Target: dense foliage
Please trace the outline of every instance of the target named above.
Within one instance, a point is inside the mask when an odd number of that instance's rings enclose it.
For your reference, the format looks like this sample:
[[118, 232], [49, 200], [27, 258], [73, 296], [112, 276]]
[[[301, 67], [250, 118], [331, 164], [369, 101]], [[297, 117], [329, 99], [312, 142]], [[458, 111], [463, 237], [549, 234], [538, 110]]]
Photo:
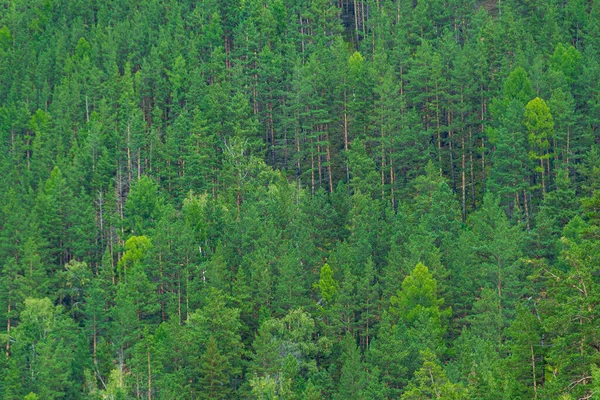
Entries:
[[600, 0], [364, 0], [1, 0], [0, 5], [0, 351], [0, 399], [430, 399], [589, 399], [600, 394]]

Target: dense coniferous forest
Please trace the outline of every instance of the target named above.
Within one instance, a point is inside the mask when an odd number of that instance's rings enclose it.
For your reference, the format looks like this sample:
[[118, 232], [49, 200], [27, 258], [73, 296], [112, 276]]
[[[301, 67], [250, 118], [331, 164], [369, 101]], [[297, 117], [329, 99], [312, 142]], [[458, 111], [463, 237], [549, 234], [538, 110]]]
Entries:
[[0, 389], [1, 399], [370, 399], [600, 399], [600, 0], [575, 0], [0, 0]]

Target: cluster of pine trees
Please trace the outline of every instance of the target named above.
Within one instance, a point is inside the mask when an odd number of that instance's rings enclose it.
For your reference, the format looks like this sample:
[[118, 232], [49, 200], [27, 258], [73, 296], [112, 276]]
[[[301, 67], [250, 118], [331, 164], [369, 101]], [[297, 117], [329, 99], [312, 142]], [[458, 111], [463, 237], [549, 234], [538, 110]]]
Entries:
[[160, 0], [0, 0], [0, 387], [1, 399], [521, 399], [592, 399], [600, 393], [600, 0]]

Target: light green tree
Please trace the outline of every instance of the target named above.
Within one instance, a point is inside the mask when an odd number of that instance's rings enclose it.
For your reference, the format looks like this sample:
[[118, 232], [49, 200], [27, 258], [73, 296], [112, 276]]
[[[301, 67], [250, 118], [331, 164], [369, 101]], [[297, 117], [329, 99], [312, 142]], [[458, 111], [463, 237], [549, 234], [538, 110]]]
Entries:
[[530, 147], [529, 155], [532, 160], [539, 161], [540, 164], [536, 171], [541, 174], [541, 182], [542, 192], [546, 194], [546, 179], [550, 171], [550, 160], [551, 154], [550, 141], [554, 132], [554, 122], [548, 106], [543, 99], [536, 97], [525, 106], [524, 123], [528, 132], [528, 139]]

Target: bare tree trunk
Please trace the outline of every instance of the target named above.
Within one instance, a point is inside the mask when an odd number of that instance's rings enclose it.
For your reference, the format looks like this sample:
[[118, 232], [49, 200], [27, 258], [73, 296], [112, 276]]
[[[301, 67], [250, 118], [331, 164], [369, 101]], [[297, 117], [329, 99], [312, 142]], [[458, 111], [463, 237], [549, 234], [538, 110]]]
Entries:
[[152, 398], [152, 384], [151, 365], [151, 358], [149, 348], [147, 353], [148, 367], [148, 400], [151, 400]]
[[27, 149], [26, 153], [27, 163], [27, 170], [30, 171], [31, 149], [31, 139], [27, 139], [26, 142]]
[[298, 181], [300, 181], [301, 167], [300, 147], [300, 139], [298, 129], [296, 126], [295, 131], [296, 146], [297, 156], [297, 171]]
[[315, 174], [314, 149], [312, 149], [312, 138], [311, 141], [311, 193], [313, 197], [315, 194]]
[[542, 190], [544, 197], [546, 193], [545, 180], [545, 167], [543, 163], [543, 158], [540, 158], [541, 172], [542, 186]]
[[547, 176], [548, 184], [551, 185], [552, 181], [552, 176], [550, 166], [550, 159], [549, 154], [546, 160]]
[[567, 166], [569, 164], [570, 146], [570, 127], [567, 127], [567, 134], [566, 153], [566, 162]]
[[96, 315], [94, 315], [93, 322], [93, 359], [94, 365], [97, 365], [97, 319]]
[[132, 178], [131, 174], [132, 172], [131, 149], [130, 151], [131, 144], [130, 139], [130, 125], [128, 122], [127, 129], [127, 152], [128, 172], [128, 180], [129, 184], [131, 184]]
[[303, 19], [301, 15], [299, 17], [301, 33], [301, 42], [302, 56], [304, 62], [305, 47], [304, 35], [304, 32]]
[[9, 297], [7, 309], [7, 334], [6, 353], [6, 357], [10, 357], [10, 342], [11, 324], [11, 320], [10, 316], [11, 312], [11, 307], [10, 294], [9, 292]]
[[481, 171], [482, 179], [482, 187], [484, 194], [485, 192], [486, 183], [485, 181], [486, 177], [485, 170], [485, 141], [483, 137], [481, 140], [481, 147], [482, 167], [482, 173]]
[[273, 166], [275, 166], [276, 158], [275, 141], [274, 132], [274, 126], [273, 107], [272, 102], [269, 102], [269, 124], [271, 139], [271, 150], [272, 162]]
[[[471, 193], [472, 209], [475, 209], [475, 195], [474, 174], [474, 165], [473, 154], [473, 150], [471, 147], [469, 152], [470, 164], [470, 177]], [[472, 143], [472, 131], [473, 130], [469, 129], [469, 142]]]
[[[344, 146], [345, 154], [344, 159], [345, 157], [346, 177], [346, 182], [348, 185], [350, 177], [349, 174], [348, 154], [347, 154], [349, 146], [348, 143], [348, 133], [347, 110], [347, 92], [344, 88], [344, 95], [343, 118], [343, 124]], [[346, 81], [344, 77], [344, 86]]]
[[390, 155], [390, 183], [391, 191], [392, 207], [395, 211], [396, 209], [396, 203], [394, 186], [395, 184], [395, 180], [393, 166], [393, 158], [391, 154]]
[[[452, 184], [452, 189], [456, 191], [456, 181], [454, 164], [453, 147], [453, 134], [452, 129], [448, 129], [448, 144], [450, 164], [450, 172]], [[451, 117], [449, 112], [448, 111], [447, 118], [447, 122], [449, 128], [451, 125]]]
[[328, 128], [326, 125], [326, 139], [327, 143], [326, 150], [326, 157], [328, 173], [329, 181], [329, 189], [331, 194], [333, 191], [333, 183], [332, 179], [333, 179], [332, 175], [331, 162], [331, 158], [330, 145], [328, 133]]
[[466, 159], [465, 144], [464, 135], [462, 138], [462, 199], [461, 203], [462, 207], [462, 221], [465, 222], [466, 220], [466, 178], [465, 174], [466, 168]]
[[533, 344], [530, 344], [531, 356], [532, 368], [533, 378], [534, 398], [537, 398], [537, 384], [536, 375], [535, 356], [533, 346]]
[[531, 230], [530, 229], [530, 225], [529, 221], [530, 219], [529, 214], [529, 210], [527, 198], [527, 194], [525, 189], [523, 189], [524, 199], [524, 208], [526, 216], [526, 223], [527, 231]]
[[502, 289], [501, 270], [501, 264], [500, 257], [497, 257], [497, 281], [498, 301], [498, 308], [500, 311], [502, 307], [501, 304]]
[[321, 188], [322, 184], [322, 165], [321, 146], [319, 145], [317, 145], [317, 155], [318, 171], [319, 185]]
[[[89, 117], [89, 108], [88, 97], [86, 94], [85, 98], [86, 106], [86, 121], [89, 125], [90, 120]], [[89, 127], [88, 130], [89, 132]]]
[[381, 133], [381, 186], [382, 184], [381, 188], [382, 200], [385, 196], [385, 181], [386, 159], [385, 144], [384, 129], [383, 124], [382, 122]]
[[358, 30], [359, 26], [358, 25], [358, 9], [357, 2], [358, 1], [354, 0], [354, 12], [355, 26], [356, 46], [357, 50], [359, 47], [359, 35]]
[[361, 7], [361, 31], [363, 32], [363, 36], [365, 33], [366, 20], [365, 11], [365, 1], [361, 1], [360, 3]]
[[436, 102], [436, 121], [437, 141], [438, 153], [438, 157], [440, 176], [444, 175], [443, 174], [442, 154], [441, 149], [441, 125], [440, 120], [439, 97], [439, 89], [436, 83], [436, 92], [435, 96]]

